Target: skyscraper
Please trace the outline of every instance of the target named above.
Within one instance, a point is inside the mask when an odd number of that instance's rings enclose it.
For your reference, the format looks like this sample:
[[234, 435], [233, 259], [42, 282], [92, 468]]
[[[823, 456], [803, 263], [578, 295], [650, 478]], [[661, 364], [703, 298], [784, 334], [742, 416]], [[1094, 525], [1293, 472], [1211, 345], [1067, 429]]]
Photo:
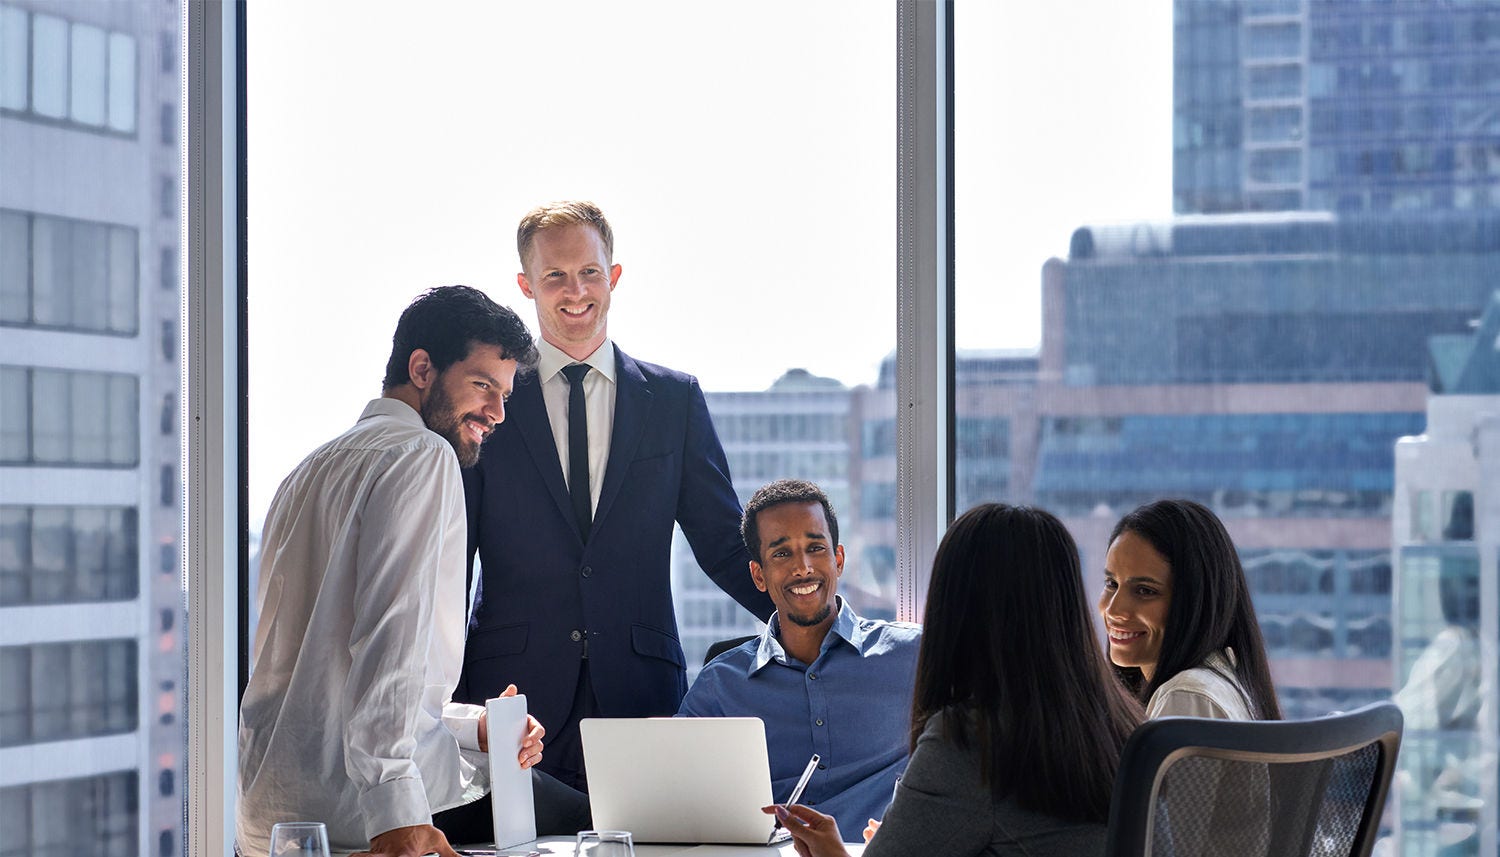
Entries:
[[1490, 0], [1461, 3], [1316, 0], [1174, 0], [1174, 209], [1180, 213], [1304, 210], [1359, 211], [1463, 210], [1500, 207], [1500, 58], [1500, 4]]
[[1500, 752], [1497, 643], [1500, 639], [1500, 586], [1496, 577], [1500, 552], [1500, 353], [1493, 347], [1500, 332], [1500, 294], [1494, 294], [1475, 332], [1436, 338], [1431, 342], [1431, 387], [1423, 433], [1401, 439], [1395, 447], [1394, 560], [1396, 571], [1394, 610], [1396, 641], [1394, 691], [1406, 719], [1399, 765], [1399, 843], [1405, 857], [1494, 854], [1497, 849], [1497, 788], [1493, 769]]
[[1317, 212], [1180, 218], [1161, 224], [1079, 229], [1067, 263], [1052, 265], [1044, 276], [1045, 313], [1039, 437], [1031, 500], [1062, 515], [1081, 543], [1089, 573], [1099, 575], [1109, 528], [1125, 511], [1159, 496], [1201, 500], [1223, 517], [1241, 552], [1287, 716], [1315, 716], [1388, 696], [1390, 684], [1391, 616], [1390, 520], [1393, 507], [1392, 444], [1422, 427], [1428, 335], [1464, 333], [1486, 303], [1500, 259], [1500, 215], [1340, 216]]
[[179, 854], [182, 807], [181, 642], [179, 360], [179, 11], [178, 4], [22, 2], [0, 2], [0, 439], [0, 838], [9, 853], [44, 854]]

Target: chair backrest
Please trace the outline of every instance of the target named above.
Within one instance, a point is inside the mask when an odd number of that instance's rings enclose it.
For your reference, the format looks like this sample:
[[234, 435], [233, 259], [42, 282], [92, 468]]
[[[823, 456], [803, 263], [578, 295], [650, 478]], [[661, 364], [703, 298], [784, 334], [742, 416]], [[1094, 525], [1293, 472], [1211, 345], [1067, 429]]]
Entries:
[[1145, 722], [1130, 738], [1123, 751], [1113, 791], [1106, 857], [1201, 857], [1224, 854], [1265, 857], [1368, 857], [1373, 846], [1392, 775], [1402, 730], [1402, 713], [1393, 703], [1381, 701], [1349, 713], [1302, 721], [1235, 721], [1172, 717]]
[[751, 635], [718, 641], [712, 643], [708, 648], [704, 660], [705, 665], [719, 655], [725, 652], [753, 639], [757, 639], [759, 635]]

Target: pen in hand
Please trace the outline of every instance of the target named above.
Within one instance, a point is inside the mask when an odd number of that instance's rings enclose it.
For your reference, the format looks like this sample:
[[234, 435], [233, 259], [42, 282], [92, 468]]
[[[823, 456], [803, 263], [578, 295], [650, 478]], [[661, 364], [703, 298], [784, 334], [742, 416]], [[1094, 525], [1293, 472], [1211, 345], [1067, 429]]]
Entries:
[[[814, 752], [805, 769], [792, 791], [788, 799], [784, 805], [789, 806], [797, 803], [801, 796], [820, 760], [820, 756]], [[783, 827], [779, 817], [775, 822], [773, 828], [773, 837], [775, 830]]]

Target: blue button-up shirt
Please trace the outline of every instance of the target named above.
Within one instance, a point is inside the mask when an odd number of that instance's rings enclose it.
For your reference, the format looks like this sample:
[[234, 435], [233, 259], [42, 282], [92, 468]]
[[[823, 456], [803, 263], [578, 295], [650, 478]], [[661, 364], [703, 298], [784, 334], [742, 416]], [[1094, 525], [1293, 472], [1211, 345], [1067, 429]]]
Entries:
[[881, 819], [908, 758], [910, 710], [921, 628], [917, 624], [861, 618], [839, 597], [840, 609], [815, 661], [809, 666], [788, 655], [779, 642], [779, 617], [774, 613], [764, 635], [723, 654], [705, 666], [682, 702], [678, 716], [756, 716], [765, 723], [774, 801], [785, 802], [814, 752], [822, 758], [800, 801], [836, 818], [846, 841], [863, 829], [868, 818]]

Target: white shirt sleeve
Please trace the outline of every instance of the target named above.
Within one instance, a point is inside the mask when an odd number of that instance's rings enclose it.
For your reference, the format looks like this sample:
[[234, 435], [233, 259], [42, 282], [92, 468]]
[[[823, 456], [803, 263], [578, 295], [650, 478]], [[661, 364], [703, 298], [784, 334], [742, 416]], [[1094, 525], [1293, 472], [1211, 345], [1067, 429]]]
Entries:
[[1154, 693], [1149, 702], [1146, 714], [1147, 719], [1170, 716], [1180, 716], [1219, 719], [1233, 719], [1229, 713], [1207, 694], [1183, 688]]
[[486, 709], [480, 706], [450, 701], [444, 705], [442, 719], [444, 724], [456, 737], [460, 747], [468, 750], [479, 751], [478, 734], [478, 724]]
[[350, 671], [338, 699], [348, 726], [343, 733], [346, 773], [359, 790], [358, 801], [369, 838], [398, 827], [431, 823], [431, 809], [414, 755], [427, 672], [426, 659], [433, 618], [433, 595], [445, 528], [439, 524], [452, 512], [446, 507], [454, 494], [449, 479], [459, 479], [457, 464], [449, 450], [434, 447], [390, 455], [390, 467], [373, 475], [359, 525], [353, 612], [355, 619], [349, 642]]

